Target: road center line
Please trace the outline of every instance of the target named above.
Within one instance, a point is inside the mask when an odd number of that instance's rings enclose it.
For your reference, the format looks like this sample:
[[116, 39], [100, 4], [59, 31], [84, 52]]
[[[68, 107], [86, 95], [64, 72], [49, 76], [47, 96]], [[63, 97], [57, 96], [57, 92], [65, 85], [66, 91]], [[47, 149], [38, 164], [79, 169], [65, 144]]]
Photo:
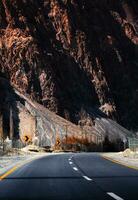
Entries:
[[122, 198], [115, 194], [111, 192], [107, 192], [107, 194], [117, 200], [124, 200]]
[[83, 176], [83, 178], [89, 181], [92, 181], [92, 179], [86, 176]]
[[74, 167], [72, 168], [76, 171], [78, 171], [78, 168]]
[[74, 156], [69, 157], [72, 159], [73, 157]]
[[[92, 179], [87, 176], [83, 174], [84, 173], [80, 171], [77, 167], [73, 167], [73, 168], [75, 171], [79, 171], [82, 177], [88, 181], [92, 181]], [[73, 164], [72, 160], [71, 162], [70, 160], [69, 164]]]

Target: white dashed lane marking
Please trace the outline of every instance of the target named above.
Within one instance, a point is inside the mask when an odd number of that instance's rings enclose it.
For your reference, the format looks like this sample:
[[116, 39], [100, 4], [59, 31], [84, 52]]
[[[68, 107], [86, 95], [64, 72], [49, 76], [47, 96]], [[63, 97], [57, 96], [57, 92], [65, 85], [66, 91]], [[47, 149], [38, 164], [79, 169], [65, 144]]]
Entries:
[[124, 199], [115, 194], [111, 192], [106, 193], [113, 198], [117, 200], [124, 200]]
[[74, 167], [72, 168], [76, 171], [78, 171], [78, 168]]
[[[124, 200], [124, 199], [115, 194], [111, 192], [108, 192], [106, 193], [114, 199], [117, 200]], [[83, 178], [88, 181], [94, 181], [92, 179], [87, 176], [82, 174], [82, 172], [79, 173], [81, 173]], [[67, 160], [69, 160], [69, 164], [72, 165], [73, 165], [72, 158], [74, 156], [72, 156]], [[74, 167], [72, 166], [75, 171], [79, 171], [77, 167]]]
[[72, 158], [73, 156], [68, 159], [69, 160], [69, 164], [73, 166], [71, 167], [76, 171], [77, 171], [81, 172], [80, 173], [84, 179], [88, 181], [92, 181], [92, 179], [85, 175], [83, 175], [81, 171], [79, 171], [79, 169], [76, 167], [75, 166], [73, 162], [72, 163]]
[[92, 181], [92, 179], [86, 176], [83, 176], [83, 178], [89, 181]]

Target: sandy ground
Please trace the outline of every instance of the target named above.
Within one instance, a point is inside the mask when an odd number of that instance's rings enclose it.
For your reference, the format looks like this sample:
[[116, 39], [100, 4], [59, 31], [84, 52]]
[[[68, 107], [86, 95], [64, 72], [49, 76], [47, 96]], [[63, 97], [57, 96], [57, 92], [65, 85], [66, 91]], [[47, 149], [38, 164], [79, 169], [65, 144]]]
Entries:
[[110, 158], [123, 164], [128, 166], [133, 167], [138, 169], [138, 151], [137, 153], [133, 153], [126, 157], [124, 157], [123, 152], [118, 152], [120, 153], [103, 153], [102, 155], [110, 159]]
[[5, 173], [3, 172], [9, 169], [8, 168], [15, 166], [16, 164], [22, 161], [24, 161], [28, 159], [29, 159], [30, 156], [17, 156], [19, 155], [15, 156], [16, 155], [12, 156], [1, 156], [0, 159], [0, 174], [1, 174]]

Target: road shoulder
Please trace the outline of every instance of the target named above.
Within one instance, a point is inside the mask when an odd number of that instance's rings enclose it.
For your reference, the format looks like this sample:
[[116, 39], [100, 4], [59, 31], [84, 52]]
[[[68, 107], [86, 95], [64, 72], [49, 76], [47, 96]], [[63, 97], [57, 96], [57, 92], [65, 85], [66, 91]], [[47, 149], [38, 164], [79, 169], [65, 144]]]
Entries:
[[136, 158], [124, 157], [122, 153], [121, 152], [119, 153], [103, 153], [100, 155], [104, 158], [113, 162], [124, 166], [130, 168], [137, 170], [138, 170], [138, 158]]
[[47, 155], [46, 153], [44, 154], [36, 154], [32, 155], [20, 156], [9, 156], [1, 157], [0, 164], [0, 179], [4, 179], [2, 178], [5, 177], [5, 175], [15, 170], [23, 165], [36, 159]]

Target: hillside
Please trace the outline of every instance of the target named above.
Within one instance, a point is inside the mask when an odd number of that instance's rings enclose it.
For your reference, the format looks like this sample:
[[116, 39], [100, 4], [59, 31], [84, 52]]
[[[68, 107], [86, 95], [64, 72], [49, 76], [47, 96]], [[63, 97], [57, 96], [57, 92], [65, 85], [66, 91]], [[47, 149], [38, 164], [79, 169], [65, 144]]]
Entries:
[[[138, 131], [138, 33], [138, 4], [136, 0], [128, 1], [130, 0], [92, 0], [34, 0], [36, 1], [28, 0], [0, 0], [0, 76], [5, 78], [10, 81], [12, 87], [17, 89], [23, 95], [27, 96], [34, 101], [39, 103], [49, 110], [71, 122], [77, 125], [86, 126], [93, 129], [97, 116], [114, 120], [129, 130]], [[4, 96], [4, 91], [1, 91], [1, 96]], [[3, 101], [1, 107], [5, 106]]]
[[[127, 143], [127, 137], [132, 137], [132, 133], [127, 130], [114, 121], [110, 119], [96, 109], [89, 110], [90, 115], [89, 122], [87, 117], [87, 123], [81, 123], [78, 125], [76, 125], [54, 113], [50, 111], [46, 108], [30, 98], [28, 94], [28, 97], [21, 93], [17, 89], [13, 89], [13, 88], [5, 78], [0, 78], [1, 91], [1, 99], [0, 128], [0, 138], [6, 139], [7, 137], [12, 141], [13, 147], [21, 148], [28, 144], [32, 144], [53, 150], [78, 150], [97, 151], [117, 150], [121, 150]], [[94, 123], [92, 126], [91, 124], [91, 117]], [[85, 114], [81, 122], [84, 122]]]

